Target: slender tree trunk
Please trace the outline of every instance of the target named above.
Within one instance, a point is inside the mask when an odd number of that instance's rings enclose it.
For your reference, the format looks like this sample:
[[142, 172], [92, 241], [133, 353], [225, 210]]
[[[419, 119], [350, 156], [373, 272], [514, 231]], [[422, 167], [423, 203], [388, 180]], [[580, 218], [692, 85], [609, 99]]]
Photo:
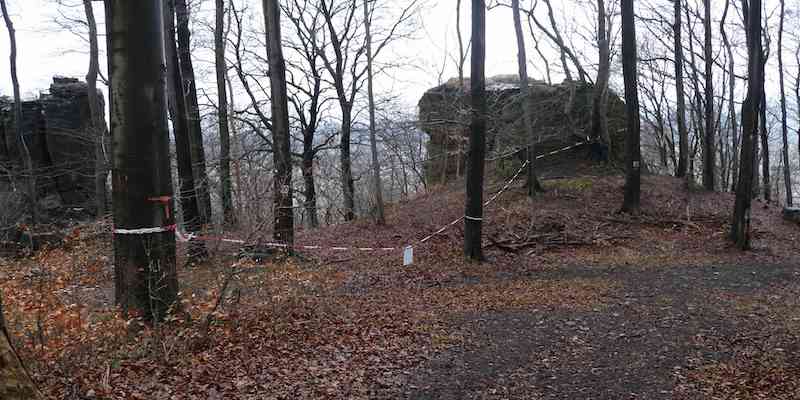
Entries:
[[471, 89], [472, 117], [469, 140], [469, 150], [467, 167], [464, 248], [467, 259], [479, 262], [483, 260], [482, 241], [483, 196], [484, 167], [486, 146], [486, 125], [487, 105], [485, 89], [485, 16], [486, 8], [484, 0], [472, 0], [472, 47], [471, 76], [470, 83]]
[[[736, 86], [735, 61], [731, 44], [726, 32], [725, 23], [730, 4], [730, 0], [726, 0], [723, 15], [720, 24], [720, 30], [725, 48], [728, 56], [728, 73], [730, 81], [729, 88], [729, 98], [728, 117], [730, 121], [732, 152], [731, 174], [730, 187], [732, 192], [736, 192], [736, 187], [739, 159], [739, 142], [740, 142], [737, 123], [737, 116], [735, 104], [735, 90]], [[723, 189], [727, 190], [727, 186]]]
[[677, 178], [684, 177], [688, 175], [689, 153], [689, 137], [686, 122], [686, 110], [685, 91], [683, 71], [684, 65], [682, 29], [682, 23], [681, 18], [682, 12], [681, 0], [674, 0], [674, 23], [673, 27], [674, 35], [675, 70], [676, 82], [677, 114], [677, 121], [679, 137], [679, 156], [678, 165], [676, 173]]
[[745, 250], [750, 248], [750, 232], [753, 177], [755, 173], [753, 159], [755, 154], [753, 144], [757, 141], [758, 133], [758, 111], [763, 93], [763, 70], [761, 44], [761, 0], [756, 0], [743, 1], [743, 8], [747, 33], [748, 55], [748, 88], [747, 95], [742, 108], [742, 140], [740, 162], [740, 167], [732, 226], [730, 236], [738, 248]]
[[106, 131], [104, 122], [98, 109], [99, 103], [97, 88], [97, 79], [99, 72], [99, 51], [97, 26], [91, 0], [84, 0], [83, 4], [89, 30], [90, 56], [89, 68], [86, 77], [90, 118], [89, 128], [96, 140], [95, 147], [95, 200], [96, 214], [99, 218], [106, 214], [107, 192], [106, 187], [107, 173], [105, 157], [104, 143]]
[[706, 190], [713, 191], [715, 188], [715, 133], [713, 71], [713, 55], [711, 31], [711, 9], [710, 0], [704, 0], [704, 8], [705, 14], [703, 22], [705, 32], [704, 37], [705, 79], [705, 132], [703, 143], [703, 185]]
[[10, 68], [14, 100], [14, 120], [15, 134], [19, 151], [23, 159], [24, 172], [27, 189], [28, 205], [32, 225], [38, 224], [38, 215], [36, 181], [33, 169], [33, 163], [28, 146], [24, 138], [23, 127], [23, 114], [19, 83], [17, 71], [17, 50], [16, 33], [4, 0], [0, 2], [5, 23], [8, 32], [10, 45]]
[[276, 173], [274, 181], [274, 204], [275, 210], [274, 239], [287, 245], [291, 248], [294, 242], [294, 223], [292, 183], [292, 157], [290, 147], [289, 116], [288, 109], [288, 97], [286, 83], [286, 70], [281, 40], [281, 28], [280, 24], [281, 12], [279, 0], [264, 0], [263, 5], [265, 17], [267, 56], [269, 64], [271, 91], [272, 119], [273, 160]]
[[[769, 141], [769, 134], [767, 126], [766, 109], [766, 97], [765, 93], [762, 93], [761, 100], [761, 105], [759, 110], [760, 120], [759, 127], [761, 143], [760, 149], [761, 153], [762, 171], [762, 192], [764, 196], [764, 200], [767, 202], [772, 202], [770, 187], [771, 187]], [[762, 63], [762, 71], [765, 71], [766, 63]], [[765, 75], [762, 75], [762, 80], [764, 79]], [[762, 86], [765, 84], [762, 81]]]
[[625, 93], [627, 127], [625, 147], [626, 181], [625, 185], [624, 200], [621, 211], [634, 214], [638, 213], [640, 208], [641, 151], [640, 146], [640, 121], [639, 112], [637, 58], [635, 20], [633, 0], [622, 0], [621, 6], [622, 18], [622, 57]]
[[386, 225], [383, 197], [383, 188], [380, 171], [381, 169], [378, 158], [378, 152], [376, 134], [376, 124], [375, 107], [373, 85], [373, 63], [371, 27], [371, 13], [369, 7], [369, 0], [364, 0], [364, 21], [366, 39], [367, 73], [368, 102], [369, 118], [370, 144], [372, 160], [373, 181], [376, 205], [376, 223], [379, 225]]
[[218, 101], [217, 108], [218, 126], [220, 141], [220, 157], [219, 164], [220, 186], [220, 195], [223, 214], [223, 224], [228, 227], [236, 226], [236, 217], [233, 202], [230, 151], [230, 134], [228, 116], [228, 106], [226, 82], [227, 67], [225, 57], [225, 0], [216, 0], [215, 15], [215, 65]]
[[459, 50], [458, 68], [459, 90], [463, 91], [465, 89], [464, 70], [464, 66], [466, 59], [466, 57], [461, 29], [461, 6], [462, 0], [456, 0], [456, 30], [458, 42]]
[[786, 197], [786, 203], [788, 207], [793, 207], [793, 197], [789, 156], [788, 129], [787, 107], [786, 100], [784, 72], [783, 55], [783, 37], [785, 13], [785, 0], [780, 0], [780, 17], [778, 39], [778, 55], [781, 111], [781, 118], [783, 149], [782, 148], [784, 182]]
[[350, 141], [352, 126], [352, 104], [342, 98], [340, 101], [342, 113], [341, 140], [340, 147], [340, 157], [341, 179], [344, 201], [345, 221], [351, 221], [355, 219], [355, 196], [354, 181], [352, 172], [351, 149], [351, 145]]
[[[800, 121], [800, 42], [795, 51], [795, 59], [797, 67], [797, 73], [794, 90], [796, 103], [797, 115], [798, 121]], [[798, 146], [798, 160], [800, 163], [800, 125], [799, 123], [797, 128]]]
[[606, 93], [608, 89], [608, 83], [610, 72], [610, 56], [609, 41], [607, 36], [605, 2], [604, 0], [597, 0], [598, 12], [598, 16], [597, 39], [599, 51], [598, 72], [594, 90], [592, 109], [592, 116], [591, 135], [593, 139], [600, 140], [611, 148], [610, 143], [610, 137], [608, 133], [608, 126], [606, 104]]
[[313, 133], [304, 135], [304, 144], [302, 166], [302, 173], [304, 181], [304, 189], [305, 205], [306, 211], [309, 216], [309, 223], [312, 228], [317, 228], [319, 224], [317, 209], [317, 201], [315, 180], [314, 173], [314, 162]]
[[203, 136], [195, 76], [191, 54], [191, 32], [189, 28], [190, 16], [186, 0], [175, 0], [177, 23], [177, 28], [179, 63], [183, 80], [184, 92], [186, 96], [187, 112], [189, 125], [189, 142], [193, 167], [194, 180], [201, 218], [201, 225], [211, 224], [212, 220], [212, 209], [206, 165]]
[[536, 175], [535, 161], [536, 163], [535, 147], [536, 139], [533, 124], [533, 119], [532, 112], [533, 106], [531, 97], [529, 93], [530, 89], [527, 71], [527, 59], [525, 43], [522, 29], [520, 11], [519, 0], [512, 0], [512, 6], [518, 53], [517, 57], [520, 82], [520, 90], [523, 101], [523, 108], [524, 124], [526, 131], [526, 136], [528, 144], [526, 157], [528, 161], [527, 178], [528, 195], [533, 198], [537, 192], [543, 191]]
[[[186, 98], [183, 87], [183, 79], [179, 65], [175, 32], [175, 0], [164, 0], [165, 59], [167, 68], [167, 92], [169, 113], [171, 118], [175, 143], [177, 166], [179, 182], [179, 196], [185, 230], [192, 233], [200, 232], [202, 225], [202, 221], [192, 166], [189, 125]], [[194, 263], [207, 256], [207, 252], [204, 243], [198, 240], [192, 240], [189, 245], [189, 250], [187, 256], [187, 263]]]
[[125, 0], [111, 0], [111, 50], [111, 129], [113, 140], [113, 191], [115, 270], [115, 287], [116, 301], [126, 315], [139, 315], [151, 320], [161, 320], [177, 302], [178, 285], [175, 254], [175, 226], [169, 150], [169, 134], [166, 114], [165, 77], [162, 8], [161, 0], [144, 0], [133, 2]]

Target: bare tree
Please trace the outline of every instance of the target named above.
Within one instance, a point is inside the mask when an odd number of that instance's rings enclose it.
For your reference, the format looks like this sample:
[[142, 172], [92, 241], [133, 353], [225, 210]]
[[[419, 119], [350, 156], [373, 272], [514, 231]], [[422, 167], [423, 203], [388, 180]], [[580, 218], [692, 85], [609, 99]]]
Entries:
[[535, 162], [535, 144], [536, 140], [532, 112], [533, 106], [531, 97], [527, 69], [527, 60], [525, 42], [522, 30], [520, 11], [519, 0], [512, 0], [512, 10], [518, 51], [517, 58], [520, 83], [520, 93], [523, 98], [523, 116], [528, 146], [527, 148], [528, 174], [527, 187], [528, 185], [528, 195], [532, 197], [543, 190], [536, 175]]
[[788, 207], [793, 207], [793, 198], [791, 177], [790, 170], [789, 154], [787, 110], [784, 73], [783, 52], [783, 40], [785, 13], [785, 0], [780, 0], [780, 7], [778, 41], [778, 53], [779, 75], [781, 114], [781, 121], [783, 148], [782, 147], [784, 181], [786, 197], [786, 203]]
[[197, 92], [197, 88], [191, 52], [191, 32], [189, 27], [190, 15], [186, 0], [175, 0], [175, 8], [177, 20], [177, 30], [179, 62], [186, 100], [189, 125], [189, 140], [195, 187], [201, 218], [201, 224], [209, 224], [212, 220], [212, 210], [208, 178], [206, 168], [206, 161]]
[[640, 146], [640, 126], [638, 92], [637, 49], [634, 7], [633, 0], [622, 0], [621, 4], [622, 18], [622, 59], [625, 91], [626, 117], [627, 122], [625, 150], [626, 179], [623, 205], [621, 209], [623, 212], [635, 214], [639, 212], [640, 206], [641, 153]]
[[485, 86], [485, 18], [486, 8], [484, 0], [472, 0], [472, 51], [470, 89], [471, 111], [471, 123], [469, 141], [469, 151], [467, 159], [466, 194], [464, 246], [465, 255], [468, 259], [479, 262], [483, 260], [482, 241], [483, 196], [484, 168], [486, 145], [486, 119], [488, 111]]
[[688, 174], [689, 154], [689, 136], [686, 124], [686, 115], [685, 92], [683, 73], [684, 65], [682, 27], [681, 16], [682, 12], [681, 5], [681, 0], [674, 0], [674, 21], [673, 25], [674, 39], [676, 94], [677, 103], [676, 116], [678, 128], [679, 140], [679, 161], [676, 173], [676, 177], [684, 177]]
[[580, 61], [571, 48], [565, 42], [560, 32], [556, 23], [552, 6], [549, 0], [543, 0], [547, 9], [548, 17], [552, 31], [545, 27], [536, 17], [535, 11], [537, 3], [536, 1], [529, 12], [529, 16], [537, 27], [558, 47], [560, 52], [562, 65], [567, 80], [572, 80], [572, 76], [566, 60], [568, 57], [577, 70], [580, 81], [584, 82], [588, 81], [588, 76]]
[[751, 206], [755, 168], [754, 158], [755, 154], [753, 145], [758, 139], [758, 112], [763, 94], [763, 64], [761, 58], [763, 54], [761, 47], [761, 0], [756, 0], [743, 1], [743, 11], [746, 27], [748, 54], [748, 90], [742, 109], [742, 142], [735, 205], [730, 237], [739, 249], [746, 250], [750, 248], [750, 238]]
[[150, 320], [162, 319], [177, 301], [178, 283], [176, 269], [173, 200], [169, 151], [169, 134], [166, 113], [165, 78], [162, 4], [161, 0], [145, 0], [133, 2], [125, 0], [109, 0], [110, 36], [111, 131], [114, 142], [113, 153], [113, 193], [115, 269], [115, 298], [125, 314], [141, 315]]
[[605, 4], [605, 0], [597, 0], [597, 40], [599, 52], [598, 69], [598, 73], [595, 85], [592, 105], [591, 136], [596, 140], [601, 140], [611, 148], [610, 143], [610, 137], [608, 133], [607, 106], [607, 99], [608, 83], [610, 75], [610, 47], [606, 23], [607, 18]]
[[369, 123], [369, 129], [370, 145], [372, 162], [374, 193], [376, 205], [376, 223], [379, 225], [386, 225], [383, 196], [383, 187], [381, 179], [381, 168], [378, 159], [378, 153], [376, 135], [376, 127], [375, 104], [373, 82], [373, 63], [371, 27], [372, 14], [374, 10], [370, 10], [369, 4], [369, 0], [364, 0], [364, 17], [366, 57], [367, 69], [367, 88]]
[[32, 224], [35, 225], [38, 221], [38, 216], [36, 189], [36, 183], [31, 155], [27, 144], [24, 137], [23, 126], [23, 114], [18, 75], [17, 72], [17, 48], [16, 33], [4, 0], [0, 3], [5, 24], [9, 35], [10, 51], [10, 68], [14, 101], [14, 127], [18, 150], [23, 158], [25, 179], [27, 184], [28, 207]]
[[97, 85], [99, 70], [99, 56], [98, 33], [96, 21], [91, 0], [83, 0], [85, 14], [89, 31], [90, 57], [89, 68], [86, 77], [88, 92], [88, 99], [90, 115], [89, 129], [96, 139], [95, 150], [95, 189], [96, 215], [101, 216], [106, 214], [107, 192], [106, 187], [107, 173], [105, 151], [105, 140], [106, 130], [101, 111], [97, 109], [99, 104]]
[[225, 58], [226, 41], [225, 36], [225, 0], [215, 0], [215, 28], [214, 32], [215, 42], [215, 65], [217, 88], [217, 113], [220, 142], [220, 157], [219, 164], [220, 186], [220, 195], [222, 206], [224, 226], [233, 227], [236, 223], [236, 217], [233, 202], [233, 193], [231, 175], [230, 131], [228, 113], [228, 103], [226, 83], [227, 65]]
[[[184, 82], [179, 65], [176, 37], [175, 22], [175, 0], [164, 0], [164, 8], [165, 60], [167, 68], [167, 85], [168, 109], [170, 114], [175, 142], [181, 208], [185, 227], [188, 232], [198, 232], [201, 228], [202, 219], [200, 213], [199, 201], [195, 184], [191, 155], [190, 136], [190, 126], [183, 83]], [[202, 241], [192, 240], [189, 247], [187, 263], [197, 262], [208, 254]]]
[[711, 31], [711, 9], [710, 0], [704, 0], [704, 7], [705, 15], [703, 20], [704, 30], [704, 40], [705, 84], [704, 88], [705, 92], [705, 125], [703, 143], [703, 185], [706, 190], [713, 191], [715, 187], [715, 120], [714, 116], [713, 57], [713, 53]]
[[[730, 0], [725, 0], [725, 4], [722, 17], [720, 23], [720, 30], [722, 37], [724, 46], [726, 50], [728, 59], [728, 74], [730, 82], [728, 86], [729, 91], [728, 116], [730, 122], [732, 163], [731, 161], [731, 191], [735, 191], [736, 186], [739, 152], [738, 148], [740, 139], [739, 138], [737, 122], [737, 116], [735, 104], [735, 91], [737, 78], [735, 74], [735, 60], [731, 44], [726, 31], [725, 24], [726, 19], [730, 6]], [[722, 189], [727, 190], [727, 188]]]

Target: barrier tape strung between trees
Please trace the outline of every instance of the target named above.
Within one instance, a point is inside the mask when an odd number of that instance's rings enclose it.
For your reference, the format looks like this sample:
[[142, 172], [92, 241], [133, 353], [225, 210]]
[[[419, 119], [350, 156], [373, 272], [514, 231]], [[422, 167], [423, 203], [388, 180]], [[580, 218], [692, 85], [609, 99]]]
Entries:
[[[409, 266], [413, 257], [413, 244], [401, 247], [367, 247], [345, 246], [290, 245], [276, 242], [256, 243], [261, 247], [285, 249], [322, 250], [368, 252], [390, 252], [404, 250], [404, 264]], [[194, 240], [207, 241], [217, 241], [225, 243], [244, 245], [249, 244], [246, 240], [198, 235], [193, 233], [183, 234], [175, 224], [170, 226], [133, 229], [114, 229], [114, 234], [135, 235], [141, 235], [166, 232], [175, 232], [176, 238], [179, 242], [188, 243]], [[505, 183], [503, 187], [482, 205], [488, 207], [507, 191], [526, 169], [531, 162], [527, 159], [515, 174]], [[420, 240], [415, 244], [424, 244], [453, 226], [466, 219], [482, 220], [482, 218], [461, 216]], [[588, 142], [581, 142], [537, 156], [536, 161], [583, 145]], [[513, 153], [509, 153], [507, 156], [515, 154], [518, 150]]]

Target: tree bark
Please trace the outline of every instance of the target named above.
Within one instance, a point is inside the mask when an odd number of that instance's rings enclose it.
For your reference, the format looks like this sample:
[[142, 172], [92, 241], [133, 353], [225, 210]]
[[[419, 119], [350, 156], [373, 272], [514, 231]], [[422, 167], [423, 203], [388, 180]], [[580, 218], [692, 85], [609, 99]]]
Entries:
[[[201, 230], [202, 221], [192, 166], [189, 125], [186, 98], [183, 88], [183, 79], [179, 65], [176, 41], [175, 22], [175, 0], [164, 0], [165, 53], [167, 69], [167, 86], [168, 106], [172, 124], [175, 144], [179, 185], [180, 201], [184, 225], [187, 232], [195, 233]], [[195, 263], [208, 255], [204, 243], [198, 240], [190, 240], [187, 263]]]
[[676, 79], [677, 121], [679, 137], [679, 157], [676, 175], [678, 178], [684, 177], [688, 174], [689, 154], [689, 137], [686, 122], [686, 107], [683, 70], [684, 66], [682, 27], [681, 14], [682, 16], [681, 0], [674, 0], [674, 22], [673, 29], [674, 33], [675, 73]]
[[703, 22], [704, 28], [704, 50], [705, 72], [705, 126], [703, 144], [703, 185], [706, 190], [713, 191], [715, 188], [715, 154], [715, 133], [713, 71], [713, 55], [711, 31], [711, 9], [710, 0], [704, 0], [704, 8], [705, 14]]
[[627, 127], [625, 149], [626, 179], [623, 205], [620, 211], [634, 214], [639, 213], [640, 203], [641, 158], [640, 141], [640, 122], [639, 111], [637, 58], [635, 20], [633, 0], [622, 0], [621, 6], [622, 18], [622, 57], [625, 93]]
[[758, 139], [758, 111], [763, 93], [763, 70], [761, 44], [761, 0], [756, 0], [743, 1], [743, 9], [747, 34], [748, 54], [748, 90], [742, 109], [742, 139], [739, 176], [730, 238], [739, 249], [746, 250], [750, 248], [751, 203], [752, 199], [754, 170], [754, 152], [753, 143]]
[[786, 200], [786, 204], [789, 208], [793, 206], [793, 197], [790, 167], [788, 135], [788, 124], [787, 109], [785, 87], [783, 53], [783, 37], [785, 14], [785, 0], [780, 0], [780, 15], [778, 39], [778, 54], [779, 74], [782, 132], [783, 150], [782, 148], [783, 164], [783, 172]]
[[378, 152], [376, 134], [376, 121], [373, 82], [373, 64], [371, 26], [371, 20], [372, 14], [369, 8], [369, 0], [364, 0], [364, 22], [365, 30], [367, 66], [367, 85], [369, 120], [370, 147], [371, 151], [373, 179], [373, 191], [375, 192], [376, 212], [375, 218], [377, 225], [386, 225], [383, 195], [383, 188], [380, 171], [381, 169], [378, 158]]
[[[761, 99], [761, 104], [759, 110], [760, 119], [759, 128], [761, 143], [760, 149], [761, 153], [762, 178], [761, 187], [765, 202], [771, 202], [771, 188], [769, 140], [769, 134], [767, 126], [766, 107], [766, 94], [762, 92]], [[762, 63], [762, 71], [765, 71], [766, 61], [766, 57]], [[765, 73], [762, 77], [762, 88], [764, 84]]]
[[459, 90], [463, 91], [465, 89], [464, 70], [464, 66], [466, 59], [461, 29], [461, 6], [462, 0], [456, 0], [456, 30], [458, 42], [459, 49], [458, 72], [459, 86]]
[[606, 30], [606, 21], [605, 0], [597, 0], [598, 12], [597, 42], [599, 51], [598, 72], [593, 95], [591, 127], [591, 137], [597, 140], [600, 140], [611, 148], [610, 137], [608, 133], [608, 126], [606, 104], [606, 95], [608, 88], [608, 83], [610, 72], [610, 55], [609, 42]]
[[485, 15], [486, 9], [484, 0], [472, 0], [472, 36], [471, 77], [470, 81], [471, 91], [471, 123], [469, 141], [469, 150], [467, 167], [464, 248], [467, 259], [479, 262], [483, 260], [482, 240], [483, 196], [484, 168], [486, 145], [486, 126], [487, 104], [485, 89]]
[[288, 97], [286, 83], [286, 70], [282, 47], [280, 22], [281, 14], [279, 0], [264, 0], [263, 5], [265, 17], [267, 52], [271, 90], [273, 158], [275, 171], [274, 186], [274, 198], [275, 216], [274, 239], [292, 248], [294, 241], [294, 219], [292, 193], [292, 157], [290, 147], [289, 116], [288, 111]]
[[187, 107], [187, 116], [189, 132], [189, 143], [192, 161], [195, 187], [201, 218], [201, 225], [211, 224], [212, 220], [212, 209], [206, 165], [203, 136], [195, 76], [191, 54], [191, 32], [189, 28], [190, 15], [186, 0], [175, 0], [177, 23], [177, 29], [179, 61]]
[[175, 265], [175, 225], [173, 205], [165, 89], [166, 67], [163, 63], [163, 8], [161, 0], [145, 0], [133, 2], [125, 0], [110, 0], [111, 52], [111, 129], [113, 141], [113, 192], [115, 271], [115, 298], [125, 314], [141, 316], [149, 320], [161, 320], [177, 302], [178, 283]]
[[19, 151], [22, 156], [28, 201], [27, 200], [32, 225], [38, 224], [38, 216], [36, 180], [34, 173], [32, 160], [29, 149], [24, 137], [23, 126], [23, 114], [19, 83], [17, 71], [17, 50], [16, 33], [4, 0], [0, 4], [5, 24], [8, 32], [10, 45], [10, 70], [12, 83], [14, 103], [14, 122], [15, 134]]
[[528, 163], [527, 172], [527, 179], [528, 195], [533, 198], [537, 192], [542, 192], [543, 190], [537, 178], [535, 165], [536, 161], [535, 148], [536, 139], [533, 124], [533, 119], [532, 112], [533, 106], [531, 97], [529, 93], [530, 90], [527, 69], [527, 58], [524, 37], [522, 31], [519, 0], [512, 0], [512, 8], [518, 53], [517, 58], [520, 81], [520, 91], [523, 98], [523, 115], [527, 141], [528, 145], [526, 155]]
[[220, 186], [220, 195], [223, 214], [223, 224], [227, 227], [234, 227], [236, 223], [236, 217], [233, 203], [230, 150], [230, 133], [228, 115], [228, 106], [226, 82], [227, 67], [225, 57], [225, 0], [215, 0], [215, 28], [214, 32], [215, 42], [215, 66], [218, 102], [217, 106], [218, 128], [220, 140], [220, 157], [219, 164]]
[[90, 114], [90, 122], [89, 129], [95, 138], [95, 198], [96, 216], [101, 217], [106, 214], [107, 192], [106, 184], [107, 174], [105, 151], [105, 138], [106, 134], [105, 123], [98, 108], [97, 80], [99, 72], [99, 57], [98, 34], [96, 21], [91, 0], [84, 0], [83, 4], [89, 30], [90, 56], [89, 68], [86, 76], [88, 101]]
[[[731, 127], [732, 156], [731, 171], [731, 191], [735, 193], [739, 160], [739, 146], [740, 140], [739, 129], [737, 125], [737, 116], [735, 104], [735, 90], [736, 86], [735, 61], [731, 44], [726, 32], [725, 23], [730, 4], [730, 0], [726, 0], [722, 18], [720, 22], [720, 30], [725, 48], [728, 55], [728, 73], [730, 81], [729, 88], [729, 103], [728, 111]], [[727, 191], [727, 187], [722, 189]]]

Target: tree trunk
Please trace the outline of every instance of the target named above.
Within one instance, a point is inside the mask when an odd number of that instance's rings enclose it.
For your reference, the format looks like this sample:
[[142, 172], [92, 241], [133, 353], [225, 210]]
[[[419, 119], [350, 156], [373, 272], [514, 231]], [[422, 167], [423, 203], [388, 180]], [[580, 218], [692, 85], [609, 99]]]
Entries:
[[466, 59], [461, 29], [461, 6], [462, 0], [456, 0], [456, 30], [458, 42], [459, 50], [458, 68], [459, 90], [462, 91], [465, 89], [464, 71], [464, 66]]
[[97, 79], [99, 72], [99, 57], [98, 34], [96, 21], [91, 0], [84, 0], [83, 3], [89, 31], [90, 55], [89, 68], [86, 77], [90, 118], [89, 128], [96, 140], [95, 147], [95, 198], [96, 216], [101, 217], [106, 214], [107, 191], [106, 187], [107, 173], [104, 144], [106, 132], [105, 123], [98, 108]]
[[341, 179], [345, 212], [344, 216], [346, 221], [351, 221], [355, 219], [355, 198], [354, 181], [352, 172], [351, 151], [351, 145], [350, 141], [352, 126], [352, 104], [345, 100], [340, 100], [342, 112], [341, 142], [340, 145], [340, 157]]
[[236, 217], [233, 204], [230, 151], [230, 134], [228, 122], [228, 107], [226, 83], [227, 65], [226, 67], [225, 52], [226, 45], [225, 38], [225, 0], [215, 0], [215, 28], [214, 32], [215, 42], [215, 65], [217, 88], [217, 96], [218, 102], [217, 106], [218, 128], [220, 140], [220, 157], [219, 164], [220, 186], [220, 195], [223, 214], [223, 224], [227, 227], [234, 227], [236, 223]]
[[526, 157], [528, 162], [527, 175], [528, 196], [533, 197], [538, 193], [543, 191], [536, 175], [535, 163], [536, 163], [535, 147], [536, 139], [533, 124], [533, 118], [531, 114], [533, 107], [528, 80], [527, 67], [527, 58], [524, 37], [522, 31], [519, 0], [512, 0], [512, 7], [518, 52], [517, 58], [520, 81], [521, 95], [523, 99], [523, 110], [524, 124], [526, 131], [526, 136], [528, 144]]
[[486, 125], [487, 105], [485, 89], [485, 15], [486, 9], [484, 0], [472, 0], [472, 44], [471, 77], [470, 81], [471, 91], [471, 125], [469, 139], [469, 150], [467, 167], [464, 248], [466, 258], [478, 262], [483, 261], [482, 240], [483, 196], [484, 166], [486, 147]]
[[378, 152], [376, 134], [376, 124], [375, 107], [373, 85], [373, 68], [372, 39], [370, 27], [372, 14], [369, 8], [369, 0], [364, 0], [364, 20], [366, 45], [368, 103], [369, 119], [370, 145], [372, 161], [373, 182], [375, 195], [376, 209], [376, 221], [377, 225], [385, 225], [385, 214], [383, 198], [383, 188], [380, 171], [381, 170], [378, 158]]
[[597, 42], [599, 50], [598, 73], [594, 90], [592, 108], [591, 137], [596, 140], [600, 140], [611, 148], [610, 143], [610, 137], [608, 133], [608, 126], [606, 104], [606, 93], [608, 89], [608, 83], [610, 72], [610, 56], [609, 43], [606, 30], [606, 21], [605, 0], [597, 0], [598, 12]]
[[704, 28], [704, 50], [705, 72], [705, 129], [703, 143], [703, 185], [706, 190], [713, 191], [715, 187], [715, 133], [713, 73], [713, 55], [711, 31], [711, 9], [710, 0], [704, 0], [704, 8], [705, 14], [703, 22]]
[[115, 298], [125, 314], [142, 316], [149, 320], [161, 320], [177, 302], [178, 283], [175, 265], [175, 226], [169, 150], [169, 134], [166, 114], [164, 48], [163, 37], [162, 2], [158, 0], [145, 0], [133, 2], [125, 0], [110, 0], [111, 48], [111, 129], [113, 140], [113, 193], [115, 269]]
[[23, 128], [23, 117], [22, 104], [17, 69], [17, 52], [16, 33], [4, 0], [0, 2], [5, 23], [8, 32], [10, 45], [10, 68], [14, 100], [14, 122], [15, 134], [19, 151], [22, 156], [28, 201], [31, 224], [34, 225], [38, 223], [38, 215], [36, 181], [34, 173], [32, 160], [29, 149], [24, 137]]
[[206, 165], [203, 136], [195, 76], [191, 54], [191, 33], [189, 28], [190, 16], [186, 0], [175, 0], [177, 23], [177, 28], [179, 63], [183, 80], [184, 92], [186, 97], [188, 128], [189, 126], [189, 140], [195, 187], [201, 218], [201, 225], [211, 224], [212, 220], [212, 209]]
[[[728, 111], [731, 127], [732, 157], [731, 170], [731, 191], [735, 192], [737, 178], [739, 159], [739, 137], [735, 104], [735, 89], [736, 85], [735, 62], [732, 47], [725, 28], [725, 23], [730, 4], [730, 0], [726, 0], [722, 18], [720, 22], [720, 30], [725, 48], [728, 55], [728, 73], [730, 81], [729, 88], [729, 103]], [[728, 190], [725, 186], [724, 190]]]
[[748, 49], [748, 90], [742, 109], [742, 140], [740, 162], [740, 167], [732, 226], [730, 236], [738, 248], [745, 250], [750, 248], [751, 197], [753, 182], [753, 176], [755, 176], [753, 143], [758, 139], [758, 111], [763, 93], [763, 70], [761, 44], [761, 0], [755, 0], [743, 1]]
[[[761, 105], [759, 109], [760, 120], [759, 127], [761, 143], [760, 149], [761, 153], [762, 171], [762, 193], [766, 202], [771, 202], [771, 193], [770, 189], [771, 185], [769, 143], [766, 113], [766, 94], [762, 92], [761, 99]], [[766, 62], [762, 62], [762, 71], [765, 71]], [[766, 75], [762, 75], [762, 88], [764, 84], [763, 80]]]
[[622, 0], [621, 6], [622, 18], [622, 57], [625, 93], [627, 127], [625, 149], [626, 178], [624, 200], [621, 210], [623, 212], [635, 214], [639, 212], [640, 206], [641, 153], [640, 146], [640, 120], [639, 115], [637, 58], [635, 20], [633, 0]]
[[780, 0], [780, 16], [778, 39], [778, 54], [779, 76], [781, 111], [781, 118], [783, 149], [782, 148], [784, 182], [786, 197], [786, 204], [789, 208], [793, 206], [793, 198], [791, 177], [789, 155], [787, 107], [786, 100], [784, 72], [783, 55], [783, 36], [785, 13], [785, 0]]
[[[185, 93], [183, 89], [183, 80], [179, 66], [175, 33], [175, 0], [164, 0], [165, 53], [167, 69], [167, 85], [168, 107], [171, 118], [175, 143], [177, 166], [179, 182], [179, 196], [185, 230], [194, 234], [202, 228], [200, 211], [192, 167], [191, 152], [189, 140], [189, 125]], [[203, 241], [191, 240], [187, 257], [187, 263], [194, 263], [208, 255]]]
[[292, 157], [290, 147], [289, 116], [288, 109], [288, 97], [286, 83], [286, 70], [282, 47], [280, 22], [281, 14], [279, 0], [264, 0], [263, 5], [265, 17], [267, 52], [269, 66], [271, 90], [272, 121], [273, 160], [275, 169], [274, 188], [274, 202], [275, 212], [274, 239], [281, 243], [286, 244], [291, 248], [294, 242], [294, 222], [292, 184]]
[[679, 136], [679, 159], [676, 174], [677, 177], [684, 177], [688, 175], [689, 153], [689, 137], [686, 122], [686, 110], [683, 69], [684, 63], [682, 35], [681, 6], [681, 0], [674, 0], [674, 26], [673, 24], [674, 38], [675, 68], [676, 84], [677, 112], [677, 121]]
[[302, 166], [302, 173], [304, 181], [304, 189], [305, 205], [306, 211], [309, 216], [309, 224], [312, 228], [316, 228], [319, 226], [319, 222], [317, 210], [317, 201], [315, 180], [314, 173], [314, 161], [313, 138], [313, 132], [310, 136], [310, 140], [304, 140], [304, 144]]

